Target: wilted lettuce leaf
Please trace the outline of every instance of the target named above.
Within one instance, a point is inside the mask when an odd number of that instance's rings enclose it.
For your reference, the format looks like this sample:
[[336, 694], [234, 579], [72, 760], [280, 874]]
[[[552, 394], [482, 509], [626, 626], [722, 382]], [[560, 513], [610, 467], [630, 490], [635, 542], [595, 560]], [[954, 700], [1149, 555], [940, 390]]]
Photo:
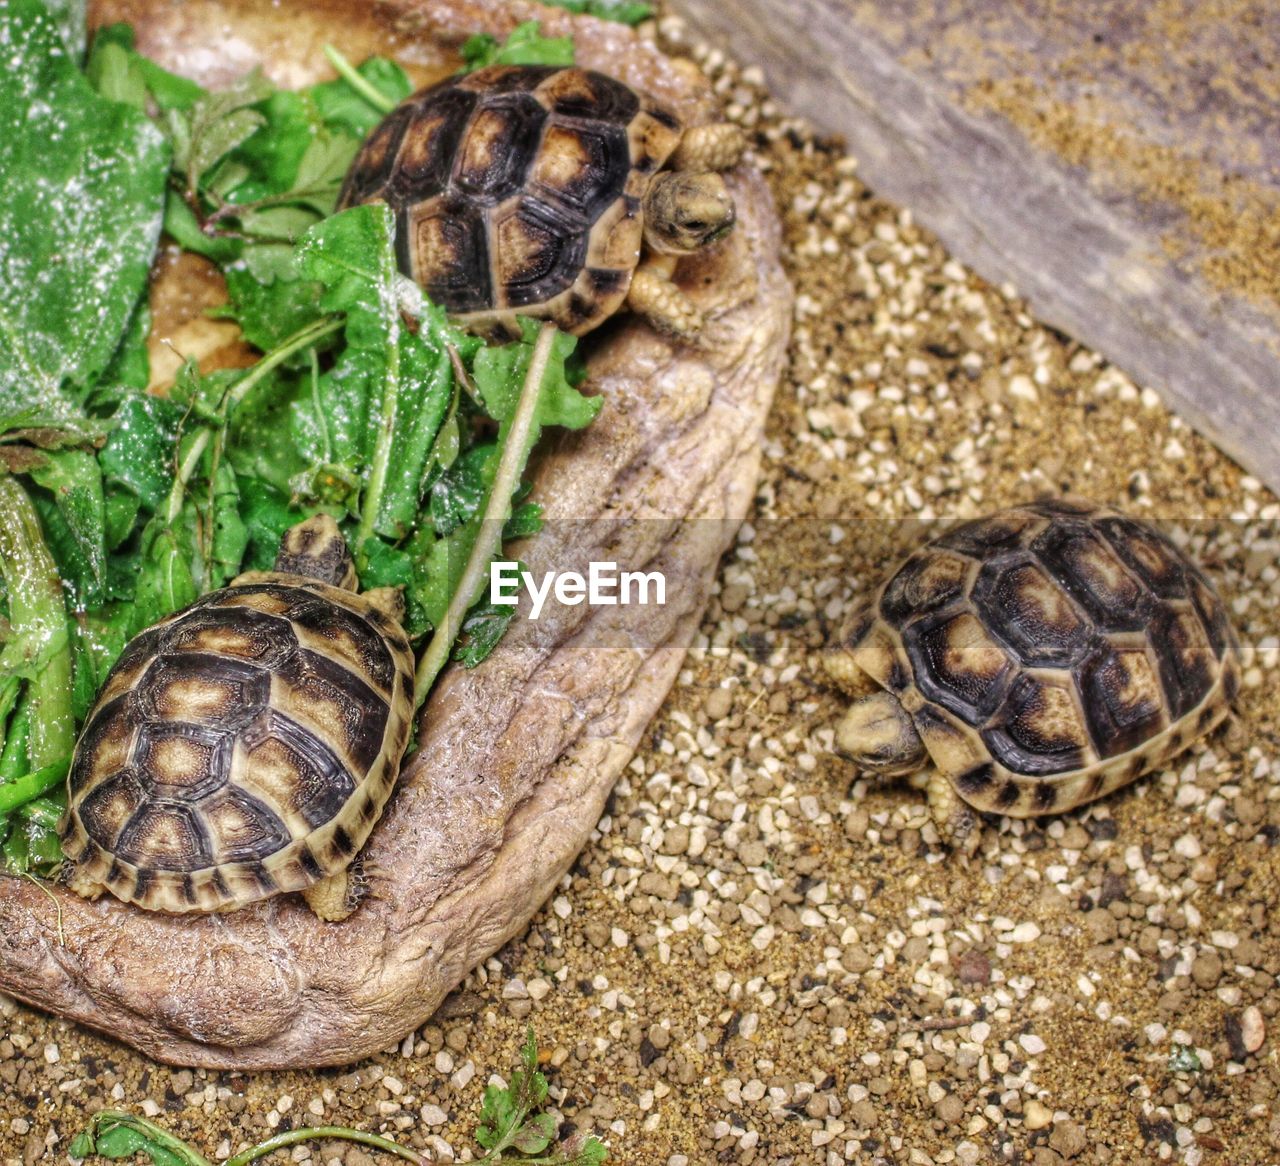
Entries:
[[0, 337], [0, 415], [34, 403], [49, 413], [68, 414], [77, 389], [89, 388], [113, 358], [143, 288], [160, 228], [168, 151], [161, 135], [140, 111], [96, 94], [67, 52], [59, 28], [40, 0], [9, 0], [0, 11], [0, 41], [4, 46], [5, 67], [0, 72]]

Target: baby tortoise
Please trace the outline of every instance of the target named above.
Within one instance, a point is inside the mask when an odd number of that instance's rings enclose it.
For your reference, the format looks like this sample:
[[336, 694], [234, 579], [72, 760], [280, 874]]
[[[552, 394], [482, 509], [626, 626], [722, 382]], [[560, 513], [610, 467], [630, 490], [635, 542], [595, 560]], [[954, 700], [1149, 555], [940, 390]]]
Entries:
[[133, 638], [109, 674], [80, 736], [68, 777], [69, 805], [60, 825], [70, 887], [92, 899], [106, 889], [124, 901], [167, 912], [231, 910], [281, 892], [299, 891], [321, 919], [342, 920], [355, 908], [359, 889], [348, 867], [377, 822], [393, 788], [411, 727], [414, 658], [401, 624], [401, 600], [397, 590], [384, 587], [360, 596], [351, 556], [334, 520], [321, 514], [287, 531], [273, 572], [248, 572]]
[[839, 644], [824, 656], [825, 670], [856, 700], [837, 729], [837, 746], [860, 767], [887, 776], [909, 775], [925, 791], [943, 835], [961, 843], [973, 832], [975, 810], [1025, 817], [1065, 810], [1096, 799], [1160, 766], [1222, 720], [1239, 687], [1239, 651], [1223, 603], [1195, 565], [1151, 525], [1073, 498], [1016, 507], [954, 528], [913, 553], [891, 573], [851, 617]]
[[381, 200], [395, 213], [398, 266], [459, 322], [497, 339], [518, 337], [517, 314], [552, 319], [564, 330], [580, 336], [625, 305], [671, 336], [692, 337], [702, 328], [701, 314], [671, 279], [677, 259], [720, 239], [734, 224], [735, 207], [721, 172], [737, 164], [746, 143], [740, 130], [726, 122], [685, 128], [674, 115], [613, 77], [579, 68], [495, 65], [425, 88], [394, 109], [371, 134], [349, 170], [339, 201], [340, 207]]

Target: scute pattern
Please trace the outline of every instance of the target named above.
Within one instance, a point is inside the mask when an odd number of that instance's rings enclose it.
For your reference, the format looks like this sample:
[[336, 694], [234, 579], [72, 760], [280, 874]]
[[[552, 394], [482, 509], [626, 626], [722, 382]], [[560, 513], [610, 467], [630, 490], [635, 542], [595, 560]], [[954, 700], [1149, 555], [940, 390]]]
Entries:
[[610, 76], [578, 68], [492, 66], [420, 91], [391, 113], [369, 138], [348, 175], [338, 204], [343, 207], [382, 198], [397, 216], [398, 265], [452, 315], [498, 334], [512, 331], [514, 313], [545, 315], [574, 333], [585, 331], [616, 310], [625, 299], [641, 247], [640, 197], [649, 179], [677, 146], [681, 132], [678, 120]]
[[69, 776], [70, 858], [96, 854], [104, 879], [118, 895], [170, 910], [205, 909], [302, 886], [344, 865], [378, 819], [400, 756], [384, 764], [387, 753], [403, 747], [412, 688], [412, 654], [404, 635], [364, 598], [319, 582], [269, 573], [205, 596], [182, 612], [139, 635], [119, 659], [81, 736]]
[[848, 650], [857, 667], [904, 702], [933, 760], [971, 805], [1010, 813], [1035, 814], [1088, 800], [1146, 771], [1221, 719], [1238, 683], [1238, 648], [1223, 605], [1194, 564], [1152, 526], [1075, 499], [1026, 505], [958, 526], [917, 551], [886, 579], [849, 631]]

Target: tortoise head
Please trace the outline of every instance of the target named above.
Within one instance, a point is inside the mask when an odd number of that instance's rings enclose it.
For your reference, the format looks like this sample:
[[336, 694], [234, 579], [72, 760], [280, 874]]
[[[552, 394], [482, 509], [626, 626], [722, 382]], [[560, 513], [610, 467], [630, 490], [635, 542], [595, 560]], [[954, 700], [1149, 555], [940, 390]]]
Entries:
[[723, 178], [718, 173], [673, 171], [658, 174], [651, 183], [645, 198], [644, 219], [645, 239], [651, 249], [659, 254], [680, 255], [692, 253], [712, 243], [728, 232], [734, 224], [736, 213], [732, 196]]
[[860, 768], [885, 777], [903, 776], [920, 770], [927, 760], [926, 750], [905, 708], [891, 693], [881, 690], [855, 699], [836, 729], [836, 745], [840, 752], [846, 755]]
[[358, 581], [352, 556], [335, 520], [328, 514], [318, 514], [290, 528], [282, 538], [274, 569], [277, 573], [290, 574], [320, 581], [340, 588], [355, 591]]

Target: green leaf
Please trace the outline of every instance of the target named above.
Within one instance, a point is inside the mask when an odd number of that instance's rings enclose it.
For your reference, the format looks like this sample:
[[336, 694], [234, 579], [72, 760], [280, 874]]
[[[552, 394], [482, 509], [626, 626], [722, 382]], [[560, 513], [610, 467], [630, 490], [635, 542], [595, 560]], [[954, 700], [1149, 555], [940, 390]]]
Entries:
[[81, 449], [64, 449], [47, 454], [45, 464], [31, 471], [31, 479], [49, 492], [72, 544], [71, 558], [79, 568], [72, 573], [63, 568], [63, 576], [73, 575], [81, 601], [94, 597], [103, 582], [106, 552], [105, 511], [101, 470], [94, 455]]
[[394, 256], [394, 216], [383, 204], [353, 207], [313, 227], [298, 248], [304, 276], [324, 283], [321, 308], [346, 313], [345, 347], [332, 369], [319, 378], [323, 411], [313, 411], [305, 401], [299, 405], [299, 435], [308, 437], [314, 463], [332, 462], [359, 476], [364, 482], [357, 547], [374, 533], [398, 540], [413, 527], [421, 503], [435, 439], [453, 398], [453, 370], [448, 350], [454, 334], [442, 310], [429, 305], [411, 330], [402, 318], [399, 303], [400, 276]]
[[183, 249], [197, 253], [217, 263], [224, 264], [239, 258], [244, 248], [243, 241], [235, 238], [210, 236], [204, 232], [193, 210], [177, 191], [170, 190], [164, 206], [163, 230]]
[[528, 21], [519, 25], [510, 33], [505, 42], [500, 42], [488, 33], [477, 34], [467, 39], [460, 49], [464, 64], [462, 72], [468, 73], [493, 64], [566, 66], [574, 64], [574, 44], [570, 37], [550, 38], [542, 36], [538, 21]]
[[[565, 367], [577, 341], [550, 326], [524, 321], [525, 340], [499, 349], [485, 348], [476, 353], [471, 371], [476, 390], [491, 415], [500, 420], [495, 456], [485, 463], [483, 477], [487, 492], [483, 507], [432, 549], [427, 564], [428, 577], [420, 593], [436, 630], [419, 662], [415, 678], [415, 702], [419, 706], [452, 653], [453, 641], [460, 632], [467, 609], [476, 601], [487, 577], [489, 564], [500, 549], [503, 530], [511, 515], [528, 459], [545, 425], [553, 424], [579, 428], [589, 423], [600, 410], [600, 398], [587, 398], [569, 383]], [[449, 598], [444, 614], [437, 614], [436, 606], [446, 585]]]
[[115, 354], [143, 289], [160, 228], [168, 155], [162, 136], [140, 111], [96, 93], [64, 49], [58, 29], [40, 0], [10, 0], [0, 12], [0, 38], [6, 46], [6, 68], [0, 72], [0, 201], [0, 415], [33, 403], [48, 413], [65, 416], [75, 412], [68, 388], [91, 387]]
[[250, 107], [269, 98], [275, 90], [273, 84], [255, 69], [226, 90], [202, 95], [188, 111], [172, 110], [168, 111], [168, 123], [173, 149], [173, 164], [175, 171], [189, 179], [189, 188], [216, 163], [250, 137], [266, 120], [264, 113]]
[[[503, 542], [517, 540], [531, 536], [542, 529], [542, 508], [540, 504], [529, 502], [515, 508], [503, 530]], [[521, 492], [527, 491], [527, 484]]]
[[511, 1089], [489, 1084], [483, 1094], [480, 1122], [475, 1134], [475, 1139], [485, 1150], [492, 1150], [508, 1144], [512, 1129], [519, 1116]]
[[[261, 479], [242, 475], [239, 482], [242, 519], [247, 536], [247, 547], [243, 568], [249, 570], [267, 570], [272, 567], [278, 552], [281, 537], [288, 528], [310, 516], [315, 511], [293, 507], [289, 496]], [[365, 584], [366, 588], [382, 584]]]
[[521, 1153], [528, 1155], [539, 1154], [549, 1146], [556, 1133], [557, 1127], [556, 1121], [551, 1115], [543, 1113], [535, 1116], [528, 1121], [516, 1132], [511, 1141], [511, 1146]]
[[26, 679], [32, 729], [26, 755], [31, 770], [60, 762], [70, 754], [74, 739], [74, 724], [70, 707], [71, 667], [65, 603], [58, 569], [46, 546], [37, 515], [28, 495], [14, 478], [0, 474], [0, 569], [9, 603], [10, 636], [0, 653], [0, 675], [18, 675]]
[[473, 607], [463, 622], [460, 641], [453, 654], [453, 659], [467, 668], [474, 668], [491, 654], [517, 613], [516, 605], [500, 605], [483, 602]]
[[[323, 121], [331, 130], [343, 132], [360, 142], [385, 116], [384, 111], [371, 102], [345, 79], [340, 78], [334, 81], [317, 84], [308, 91]], [[394, 107], [412, 92], [412, 84], [402, 68], [386, 58], [374, 57], [366, 60], [356, 70], [360, 77]]]
[[100, 35], [95, 41], [94, 50], [86, 69], [86, 74], [90, 82], [102, 96], [131, 106], [145, 112], [148, 93], [146, 83], [141, 70], [137, 65], [135, 56], [119, 43]]
[[151, 1122], [120, 1111], [103, 1111], [94, 1116], [88, 1128], [78, 1135], [69, 1148], [69, 1156], [82, 1159], [95, 1155], [111, 1160], [131, 1158], [139, 1154], [147, 1155], [153, 1166], [213, 1166], [209, 1161], [184, 1142], [168, 1134]]
[[71, 57], [78, 62], [84, 57], [86, 43], [86, 0], [44, 0], [45, 5], [56, 22], [64, 44]]
[[[525, 318], [521, 322], [525, 337], [521, 342], [500, 347], [487, 347], [477, 354], [473, 368], [475, 386], [490, 415], [505, 423], [509, 422], [515, 411], [532, 352], [532, 343], [537, 334], [537, 324]], [[543, 425], [555, 425], [577, 430], [589, 424], [598, 413], [602, 403], [601, 399], [586, 397], [570, 384], [564, 365], [576, 348], [577, 338], [561, 332], [556, 337], [548, 370], [539, 395], [531, 443], [536, 443]]]
[[562, 1166], [599, 1166], [607, 1160], [609, 1155], [607, 1147], [594, 1136], [589, 1136], [571, 1159], [566, 1160]]
[[445, 537], [474, 518], [485, 498], [492, 476], [492, 467], [497, 451], [496, 444], [489, 442], [474, 447], [460, 456], [432, 487], [430, 498], [430, 515], [433, 527], [438, 536]]
[[586, 13], [600, 18], [634, 26], [651, 17], [654, 10], [652, 5], [634, 0], [543, 0], [547, 5], [561, 8], [573, 13]]
[[144, 296], [137, 303], [118, 347], [101, 378], [102, 385], [142, 390], [146, 388], [150, 379], [150, 364], [147, 343], [151, 325], [151, 315], [147, 300]]
[[485, 1092], [475, 1139], [486, 1151], [477, 1163], [517, 1162], [524, 1159], [512, 1156], [509, 1152], [531, 1157], [540, 1166], [598, 1166], [607, 1159], [607, 1149], [593, 1136], [574, 1135], [565, 1148], [550, 1154], [546, 1153], [556, 1138], [557, 1126], [552, 1115], [541, 1112], [548, 1094], [547, 1081], [539, 1069], [536, 1038], [531, 1027], [521, 1048], [520, 1065], [512, 1074], [510, 1084], [505, 1087], [490, 1085]]
[[[160, 515], [150, 521], [142, 536], [142, 556], [133, 609], [133, 632], [140, 630], [163, 617], [188, 605], [199, 596], [191, 566], [193, 555], [192, 540], [181, 527], [175, 530], [169, 527]], [[180, 516], [193, 526], [195, 521], [189, 510]]]
[[245, 140], [235, 152], [235, 159], [244, 166], [245, 181], [237, 185], [235, 202], [247, 202], [288, 189], [294, 184], [303, 157], [315, 138], [317, 126], [314, 112], [299, 93], [276, 89], [256, 109], [262, 119], [260, 127]]
[[147, 395], [133, 395], [124, 401], [114, 417], [114, 426], [97, 458], [107, 485], [119, 484], [131, 491], [148, 511], [153, 513], [162, 506], [171, 489], [174, 464], [174, 449], [184, 410], [172, 401]]
[[[134, 32], [128, 24], [118, 23], [99, 28], [95, 33], [92, 48], [85, 68], [89, 81], [103, 95], [144, 108], [148, 93], [160, 111], [190, 109], [206, 92], [199, 84], [167, 71], [135, 51]], [[139, 83], [143, 90], [139, 96]]]

